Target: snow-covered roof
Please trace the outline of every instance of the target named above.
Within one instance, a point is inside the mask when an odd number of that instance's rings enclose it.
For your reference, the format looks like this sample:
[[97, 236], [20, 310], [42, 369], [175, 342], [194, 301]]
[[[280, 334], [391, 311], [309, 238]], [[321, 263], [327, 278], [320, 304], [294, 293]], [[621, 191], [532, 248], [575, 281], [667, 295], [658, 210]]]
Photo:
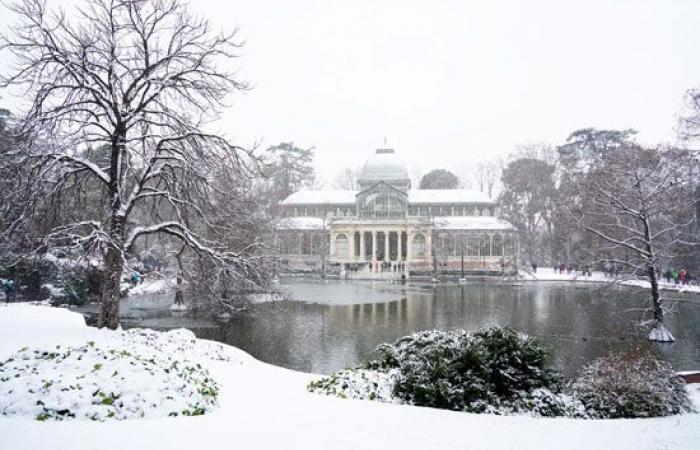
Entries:
[[377, 181], [409, 181], [410, 178], [405, 164], [402, 159], [397, 156], [393, 149], [377, 149], [376, 152], [369, 157], [364, 164], [358, 177], [358, 182], [363, 183], [369, 183]]
[[492, 199], [486, 194], [476, 190], [460, 189], [414, 189], [409, 191], [408, 196], [408, 200], [409, 204], [445, 204], [468, 203], [494, 203]]
[[[276, 229], [301, 230], [323, 230], [323, 219], [316, 217], [288, 217], [280, 220], [276, 225]], [[326, 221], [326, 228], [330, 224]]]
[[287, 205], [293, 205], [297, 204], [301, 205], [316, 204], [346, 204], [351, 205], [355, 203], [355, 196], [358, 191], [344, 190], [309, 190], [305, 191], [300, 191], [292, 194], [283, 201], [282, 204]]
[[514, 230], [514, 227], [509, 223], [496, 217], [490, 216], [447, 216], [443, 217], [435, 217], [435, 228], [443, 230], [500, 230], [504, 231], [509, 230]]
[[[463, 189], [449, 189], [421, 190], [415, 189], [408, 192], [408, 203], [412, 205], [421, 204], [453, 204], [464, 203], [493, 204], [494, 202], [487, 194], [478, 191]], [[359, 191], [341, 190], [308, 190], [294, 193], [285, 199], [282, 203], [284, 205], [355, 205], [355, 197]]]
[[[493, 230], [508, 231], [515, 230], [513, 226], [507, 222], [498, 218], [490, 216], [443, 216], [441, 217], [435, 217], [435, 228], [441, 230]], [[280, 220], [276, 225], [276, 229], [287, 230], [321, 230], [323, 227], [323, 219], [316, 217], [288, 217]], [[332, 220], [326, 220], [326, 228], [328, 228]], [[352, 218], [348, 218], [342, 222], [352, 221]]]

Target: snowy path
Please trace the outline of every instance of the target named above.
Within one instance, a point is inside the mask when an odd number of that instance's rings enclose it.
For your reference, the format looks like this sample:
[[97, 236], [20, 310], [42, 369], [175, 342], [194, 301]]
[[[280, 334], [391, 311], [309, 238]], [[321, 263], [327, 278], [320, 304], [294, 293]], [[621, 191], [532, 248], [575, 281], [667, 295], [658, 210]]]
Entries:
[[[211, 362], [209, 368], [222, 385], [221, 407], [216, 412], [202, 416], [97, 423], [88, 421], [40, 422], [28, 419], [0, 417], [0, 450], [40, 449], [163, 450], [186, 449], [393, 449], [571, 449], [691, 449], [700, 441], [700, 415], [692, 414], [656, 419], [594, 421], [477, 415], [424, 408], [324, 397], [306, 392], [305, 385], [313, 376], [261, 363], [241, 351], [236, 351], [236, 362]], [[53, 343], [83, 343], [88, 339], [110, 339], [110, 332], [83, 327], [81, 317], [66, 310], [22, 305], [0, 308], [0, 359], [4, 359], [20, 346]]]
[[[542, 267], [537, 269], [536, 273], [520, 271], [519, 275], [523, 281], [568, 281], [608, 283], [616, 280], [607, 277], [601, 272], [593, 271], [590, 277], [583, 275], [579, 272], [567, 274], [563, 274], [556, 272], [551, 268]], [[683, 285], [670, 283], [660, 280], [659, 287], [664, 290], [671, 290], [681, 292], [685, 292], [700, 293], [700, 285]], [[620, 279], [617, 283], [625, 285], [643, 287], [648, 288], [650, 285], [648, 281], [631, 279]]]

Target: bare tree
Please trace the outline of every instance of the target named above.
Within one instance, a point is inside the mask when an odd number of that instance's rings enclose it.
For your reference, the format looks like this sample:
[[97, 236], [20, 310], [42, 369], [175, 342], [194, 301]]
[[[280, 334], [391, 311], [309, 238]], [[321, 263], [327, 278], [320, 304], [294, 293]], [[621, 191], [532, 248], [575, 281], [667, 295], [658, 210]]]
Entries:
[[356, 167], [346, 167], [341, 170], [332, 183], [332, 187], [336, 189], [349, 190], [360, 190], [358, 180], [361, 170], [361, 166]]
[[490, 197], [493, 197], [497, 193], [503, 167], [499, 161], [495, 160], [491, 160], [489, 161], [485, 161], [475, 164], [472, 169], [473, 178], [479, 191], [485, 193]]
[[554, 176], [555, 166], [539, 159], [525, 158], [512, 160], [503, 170], [502, 181], [503, 189], [499, 199], [501, 207], [500, 215], [514, 225], [519, 231], [527, 253], [527, 258], [533, 263], [539, 259], [536, 251], [543, 247], [541, 238], [544, 230], [546, 234], [546, 240], [550, 243], [549, 248], [551, 255], [551, 247], [553, 227], [553, 204], [556, 193]]
[[[218, 225], [208, 220], [209, 211], [216, 209], [210, 179], [223, 168], [243, 178], [255, 167], [255, 155], [206, 130], [209, 122], [217, 117], [228, 94], [247, 88], [222, 66], [237, 57], [236, 33], [215, 34], [206, 20], [193, 16], [180, 0], [86, 0], [72, 21], [61, 10], [50, 10], [42, 0], [21, 0], [10, 7], [19, 19], [9, 33], [0, 37], [0, 49], [14, 57], [13, 72], [3, 75], [2, 87], [23, 88], [22, 95], [32, 101], [18, 128], [26, 143], [18, 149], [44, 186], [50, 186], [49, 195], [59, 193], [70, 177], [89, 177], [105, 187], [108, 215], [59, 225], [47, 231], [44, 242], [92, 251], [103, 258], [105, 275], [98, 326], [116, 328], [118, 324], [120, 281], [129, 250], [140, 237], [158, 233], [168, 234], [222, 270], [234, 271], [244, 277], [251, 265], [247, 256], [228, 248], [223, 242], [206, 238], [201, 229], [217, 229]], [[169, 220], [151, 222], [145, 210], [164, 203], [173, 211]], [[94, 161], [84, 156], [87, 147], [107, 146], [109, 156], [103, 161]], [[188, 222], [182, 219], [183, 207], [192, 212]]]
[[630, 273], [642, 275], [649, 281], [653, 314], [649, 339], [657, 341], [674, 341], [673, 335], [664, 326], [664, 304], [659, 291], [660, 265], [668, 263], [685, 252], [697, 251], [697, 235], [693, 231], [694, 214], [689, 214], [694, 203], [693, 190], [694, 183], [693, 174], [697, 172], [698, 158], [693, 152], [675, 149], [648, 149], [629, 143], [600, 153], [593, 157], [588, 171], [579, 181], [582, 204], [576, 213], [585, 228], [597, 238], [598, 247], [594, 251], [612, 263], [628, 267]]
[[697, 145], [700, 138], [700, 88], [693, 88], [688, 90], [685, 96], [682, 111], [679, 117], [679, 121], [678, 134], [681, 139], [687, 142]]

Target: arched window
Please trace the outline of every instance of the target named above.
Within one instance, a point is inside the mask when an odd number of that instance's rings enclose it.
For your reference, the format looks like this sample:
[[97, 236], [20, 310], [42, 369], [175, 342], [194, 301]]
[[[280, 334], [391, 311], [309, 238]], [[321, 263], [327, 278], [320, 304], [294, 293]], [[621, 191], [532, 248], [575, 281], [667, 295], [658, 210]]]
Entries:
[[399, 192], [389, 186], [380, 186], [362, 194], [361, 198], [358, 199], [358, 210], [360, 217], [383, 219], [400, 218], [406, 216], [406, 195]]
[[344, 234], [338, 234], [335, 239], [335, 251], [337, 257], [344, 258], [348, 257], [348, 237]]
[[503, 239], [501, 235], [496, 235], [493, 237], [492, 244], [492, 256], [503, 256]]
[[425, 237], [421, 234], [417, 234], [413, 237], [412, 248], [413, 256], [418, 257], [425, 257], [425, 252], [426, 242]]

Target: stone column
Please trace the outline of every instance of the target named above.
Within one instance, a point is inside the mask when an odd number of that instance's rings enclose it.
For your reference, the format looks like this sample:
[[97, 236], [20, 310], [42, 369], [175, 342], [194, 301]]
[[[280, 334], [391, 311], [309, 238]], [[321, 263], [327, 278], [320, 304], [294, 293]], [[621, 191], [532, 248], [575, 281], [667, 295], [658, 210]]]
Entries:
[[389, 262], [390, 258], [390, 234], [389, 230], [384, 232], [385, 240], [385, 245], [384, 260]]
[[365, 248], [365, 233], [364, 231], [360, 231], [360, 260], [364, 261], [366, 259]]
[[[329, 256], [331, 257], [335, 257], [336, 252], [335, 251], [335, 240], [336, 234], [331, 232], [330, 236], [329, 249]], [[324, 238], [323, 234], [321, 238]]]
[[433, 248], [433, 244], [432, 233], [433, 235], [432, 229], [429, 233], [425, 233], [426, 243], [425, 253], [425, 257], [429, 258], [429, 259], [432, 264]]
[[355, 248], [355, 230], [353, 229], [352, 228], [349, 234], [347, 256], [350, 261], [355, 261], [356, 259]]
[[402, 233], [403, 233], [400, 229], [397, 233], [397, 258], [398, 262], [403, 260], [402, 247]]
[[409, 261], [413, 259], [412, 244], [412, 233], [409, 231], [407, 231], [407, 254], [406, 258], [408, 262]]
[[372, 252], [371, 259], [372, 261], [376, 261], [377, 251], [377, 231], [372, 231]]

